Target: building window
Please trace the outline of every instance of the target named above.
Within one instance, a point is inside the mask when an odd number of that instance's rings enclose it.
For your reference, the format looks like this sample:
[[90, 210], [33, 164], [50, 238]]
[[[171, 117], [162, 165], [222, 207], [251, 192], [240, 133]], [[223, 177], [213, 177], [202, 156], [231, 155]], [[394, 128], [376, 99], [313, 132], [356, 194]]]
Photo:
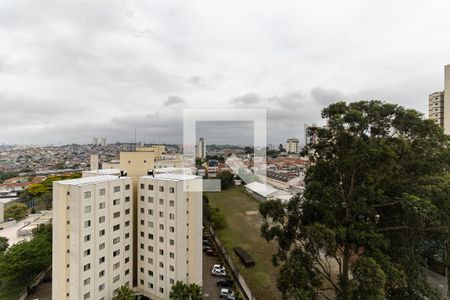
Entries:
[[84, 191], [84, 198], [86, 199], [90, 199], [91, 197], [91, 192], [90, 191], [86, 191], [85, 193]]
[[172, 284], [173, 286], [174, 282], [174, 279], [170, 278], [169, 280], [170, 284]]
[[154, 191], [153, 190], [153, 185], [148, 185], [148, 190]]
[[153, 197], [148, 197], [148, 203], [153, 203]]
[[117, 186], [113, 188], [113, 192], [116, 193], [116, 192], [120, 192], [120, 186]]
[[174, 245], [174, 240], [172, 239], [170, 239], [169, 242], [170, 245]]
[[89, 284], [90, 284], [90, 278], [86, 278], [88, 279], [85, 279], [83, 283], [84, 285], [85, 286]]
[[105, 275], [105, 271], [103, 270], [99, 272], [99, 277], [103, 277]]
[[153, 234], [148, 234], [148, 238], [151, 240], [153, 240], [154, 237]]
[[115, 270], [120, 267], [120, 262], [118, 262], [113, 265], [113, 270]]
[[153, 264], [153, 259], [152, 258], [148, 258], [148, 262], [149, 264]]
[[163, 224], [159, 224], [159, 228], [160, 230], [164, 230], [164, 225]]
[[174, 187], [170, 187], [169, 189], [169, 193], [173, 194], [175, 190]]
[[89, 220], [84, 222], [84, 227], [87, 228], [91, 226], [91, 221]]
[[140, 199], [141, 201], [145, 201], [145, 197], [143, 196], [141, 196]]
[[170, 271], [174, 271], [174, 266], [170, 265], [169, 268]]
[[101, 202], [100, 204], [99, 202], [99, 209], [104, 209], [105, 207], [105, 202]]
[[130, 259], [130, 257], [126, 257], [128, 258], [125, 258], [125, 263], [128, 263]]
[[120, 254], [120, 249], [117, 250], [113, 252], [113, 257], [115, 257]]
[[142, 243], [140, 243], [140, 248], [143, 249], [144, 249], [144, 244]]
[[99, 287], [99, 291], [100, 291], [104, 290], [105, 286], [104, 282], [103, 285], [102, 283]]
[[164, 276], [163, 275], [159, 275], [159, 279], [162, 280], [164, 280]]
[[99, 223], [104, 223], [105, 221], [105, 216], [101, 216], [100, 218], [99, 216]]
[[131, 234], [127, 233], [125, 235], [125, 239], [128, 239], [130, 235]]
[[117, 218], [120, 217], [120, 212], [117, 212], [113, 213], [113, 218]]
[[170, 258], [174, 258], [174, 253], [172, 252], [169, 253]]
[[125, 272], [125, 275], [127, 275], [131, 272], [130, 271], [128, 268]]
[[142, 266], [140, 269], [141, 274], [142, 273], [144, 273], [144, 268]]
[[115, 225], [113, 227], [113, 231], [116, 231], [120, 229], [120, 224]]
[[130, 247], [130, 245], [126, 245], [125, 247], [125, 251], [129, 251]]
[[174, 233], [174, 226], [170, 226], [169, 229], [170, 232], [173, 233]]
[[141, 238], [142, 237], [144, 237], [144, 232], [142, 230], [140, 233]]
[[143, 213], [145, 212], [145, 209], [144, 208], [140, 208], [140, 212]]
[[159, 252], [160, 255], [164, 255], [164, 250], [160, 249]]
[[89, 263], [85, 265], [84, 265], [83, 269], [85, 270], [83, 271], [87, 271], [90, 270], [90, 264]]
[[164, 215], [163, 211], [160, 211], [159, 214], [160, 217], [164, 217]]
[[145, 223], [143, 219], [140, 220], [140, 225], [144, 225], [144, 223]]
[[153, 246], [148, 246], [148, 248], [149, 252], [153, 252], [154, 250]]
[[126, 221], [125, 223], [125, 227], [128, 227], [130, 225], [130, 221]]
[[104, 236], [105, 234], [105, 230], [103, 229], [99, 231], [99, 236]]
[[162, 205], [164, 204], [164, 199], [159, 199], [159, 204]]
[[130, 184], [126, 184], [125, 186], [125, 190], [130, 190]]
[[164, 241], [164, 239], [161, 235], [159, 238], [159, 242], [163, 243]]
[[151, 209], [149, 209], [148, 212], [149, 215], [153, 215], [153, 210]]
[[120, 199], [117, 199], [113, 200], [113, 205], [119, 205], [120, 203]]
[[113, 239], [113, 244], [116, 244], [120, 242], [120, 237], [117, 237]]
[[106, 194], [106, 190], [105, 189], [101, 189], [100, 188], [99, 193], [100, 196], [104, 196]]
[[99, 246], [99, 250], [103, 250], [105, 247], [105, 243], [101, 243]]
[[121, 275], [118, 275], [113, 278], [113, 283], [117, 282], [118, 280], [119, 282], [120, 276]]
[[169, 219], [172, 220], [176, 219], [175, 218], [175, 215], [172, 213], [169, 214]]
[[100, 258], [99, 259], [99, 264], [101, 264], [105, 262], [105, 257], [104, 256]]
[[164, 266], [163, 262], [159, 262], [159, 264], [160, 268], [164, 268]]
[[90, 249], [86, 249], [88, 250], [84, 250], [84, 255], [85, 257], [90, 255]]
[[86, 299], [90, 299], [90, 292], [86, 292], [88, 293], [84, 294], [83, 298]]
[[163, 294], [164, 292], [164, 290], [161, 286], [159, 289], [159, 292]]
[[169, 206], [172, 207], [174, 207], [174, 201], [172, 200], [169, 201]]
[[84, 213], [90, 213], [91, 211], [91, 206], [85, 206], [84, 209]]
[[164, 192], [164, 186], [159, 186], [159, 192]]
[[140, 184], [140, 189], [144, 189], [144, 184]]
[[154, 227], [154, 223], [150, 221], [148, 221], [148, 227], [153, 228]]
[[149, 282], [148, 285], [149, 288], [153, 289], [153, 284]]
[[125, 198], [125, 202], [129, 202], [130, 201], [130, 197], [128, 196], [126, 197]]
[[90, 235], [86, 235], [85, 237], [84, 235], [84, 242], [87, 242], [91, 240], [91, 236]]

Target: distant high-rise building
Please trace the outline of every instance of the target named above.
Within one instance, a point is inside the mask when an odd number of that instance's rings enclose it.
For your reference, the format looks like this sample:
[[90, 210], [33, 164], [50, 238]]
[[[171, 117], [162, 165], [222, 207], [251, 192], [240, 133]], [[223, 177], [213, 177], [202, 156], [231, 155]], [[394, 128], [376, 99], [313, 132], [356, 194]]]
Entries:
[[90, 170], [93, 171], [98, 170], [99, 168], [99, 155], [91, 155], [90, 158]]
[[121, 285], [133, 286], [133, 227], [132, 190], [131, 177], [106, 176], [97, 176], [54, 182], [53, 187], [53, 224], [52, 299], [95, 299], [106, 300], [111, 299]]
[[296, 138], [289, 138], [291, 139], [287, 139], [286, 150], [286, 152], [291, 153], [299, 153], [299, 140]]
[[195, 155], [199, 158], [203, 158], [202, 159], [206, 157], [206, 145], [204, 139], [205, 138], [199, 138], [198, 142], [197, 143], [196, 149], [197, 151], [197, 155]]
[[428, 118], [434, 121], [443, 128], [446, 134], [450, 134], [450, 65], [446, 65], [444, 71], [445, 75], [444, 84], [444, 91], [440, 91], [433, 93], [429, 95], [428, 106]]
[[92, 140], [92, 145], [98, 145], [98, 138], [94, 137]]
[[106, 139], [107, 138], [100, 138], [100, 140], [99, 145], [104, 147], [107, 146]]

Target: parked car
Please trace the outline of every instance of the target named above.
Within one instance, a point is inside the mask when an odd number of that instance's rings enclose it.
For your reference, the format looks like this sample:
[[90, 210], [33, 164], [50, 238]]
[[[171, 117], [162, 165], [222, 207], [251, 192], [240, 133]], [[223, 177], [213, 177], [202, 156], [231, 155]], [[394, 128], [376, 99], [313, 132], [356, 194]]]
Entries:
[[206, 255], [209, 256], [219, 256], [214, 250], [210, 249], [209, 249], [207, 250], [206, 251]]
[[222, 288], [220, 291], [220, 296], [221, 298], [225, 298], [230, 299], [231, 296], [233, 300], [234, 298], [234, 292], [230, 289], [226, 288]]
[[213, 250], [211, 246], [204, 245], [203, 248], [203, 252], [206, 252], [208, 250]]
[[226, 271], [221, 269], [215, 268], [213, 268], [211, 272], [211, 273], [213, 276], [224, 277], [226, 276]]
[[226, 279], [220, 279], [217, 281], [217, 285], [220, 287], [227, 288], [231, 288], [233, 285], [234, 284], [233, 281]]
[[210, 246], [212, 245], [211, 241], [207, 240], [208, 239], [203, 239], [203, 245]]
[[225, 266], [221, 264], [214, 264], [213, 267], [214, 268], [222, 269], [225, 270]]

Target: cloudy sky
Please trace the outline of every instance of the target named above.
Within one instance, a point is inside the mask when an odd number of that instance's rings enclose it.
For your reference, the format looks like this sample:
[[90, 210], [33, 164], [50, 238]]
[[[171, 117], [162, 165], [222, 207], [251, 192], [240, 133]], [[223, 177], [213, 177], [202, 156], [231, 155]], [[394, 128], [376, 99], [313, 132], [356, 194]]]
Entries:
[[[0, 5], [0, 143], [35, 143], [40, 144], [89, 143], [93, 136], [105, 137], [110, 141], [133, 141], [135, 128], [139, 139], [154, 142], [181, 143], [183, 108], [235, 107], [250, 107], [267, 108], [268, 122], [268, 142], [277, 144], [289, 137], [303, 137], [303, 123], [320, 121], [320, 108], [336, 100], [381, 99], [426, 112], [428, 93], [443, 89], [443, 66], [450, 63], [450, 4], [449, 0], [435, 1], [396, 0], [312, 1], [229, 1], [123, 1], [1, 0]], [[248, 135], [239, 129], [242, 123], [228, 126], [215, 127], [210, 139], [217, 143], [245, 143]]]

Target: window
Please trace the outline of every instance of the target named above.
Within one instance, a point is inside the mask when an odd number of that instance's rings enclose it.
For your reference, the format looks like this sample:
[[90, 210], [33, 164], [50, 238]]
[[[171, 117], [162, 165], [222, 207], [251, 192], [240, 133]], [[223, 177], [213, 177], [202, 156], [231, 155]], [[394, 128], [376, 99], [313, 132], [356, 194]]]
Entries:
[[174, 226], [170, 226], [169, 229], [170, 232], [173, 233], [174, 233]]
[[89, 256], [90, 254], [90, 249], [86, 249], [88, 250], [84, 250], [84, 256]]
[[103, 277], [105, 275], [105, 271], [103, 270], [99, 272], [99, 277]]
[[113, 231], [116, 231], [120, 229], [120, 224], [115, 225], [113, 227]]
[[160, 255], [164, 255], [164, 250], [160, 249], [159, 252]]
[[140, 212], [143, 213], [145, 212], [145, 209], [144, 208], [140, 208]]
[[101, 189], [100, 188], [99, 193], [100, 196], [104, 196], [106, 194], [106, 190], [105, 189]]
[[159, 275], [159, 279], [162, 280], [164, 280], [164, 276], [163, 275]]
[[171, 239], [169, 240], [169, 244], [173, 246], [174, 245], [174, 241], [175, 240]]
[[90, 299], [90, 292], [86, 292], [88, 293], [84, 294], [83, 298], [86, 299]]
[[120, 199], [117, 199], [113, 200], [113, 205], [119, 205], [120, 203]]
[[88, 278], [84, 280], [84, 286], [88, 285], [90, 282], [90, 278]]
[[113, 270], [115, 270], [120, 267], [120, 262], [118, 262], [113, 265]]
[[154, 237], [153, 234], [148, 234], [148, 238], [151, 240], [153, 240]]
[[152, 190], [151, 191], [153, 190], [153, 185], [148, 185], [148, 190]]
[[148, 203], [153, 203], [153, 197], [148, 197]]
[[105, 257], [104, 256], [100, 258], [99, 259], [99, 264], [101, 264], [105, 262]]
[[130, 190], [130, 184], [126, 184], [125, 186], [125, 190]]
[[117, 212], [113, 213], [113, 218], [117, 218], [120, 217], [120, 212]]
[[113, 239], [113, 244], [116, 244], [120, 242], [120, 237], [117, 237]]
[[126, 245], [125, 247], [125, 251], [129, 251], [130, 247], [130, 245]]
[[125, 223], [125, 227], [128, 227], [130, 225], [130, 221], [126, 221]]
[[159, 224], [159, 228], [160, 230], [164, 230], [164, 225], [163, 224]]
[[148, 273], [149, 276], [153, 276], [153, 271], [149, 270]]
[[113, 257], [115, 257], [120, 254], [120, 249], [117, 250], [113, 252]]
[[142, 254], [140, 257], [141, 262], [142, 261], [144, 261], [144, 256]]
[[174, 282], [174, 279], [170, 278], [169, 280], [170, 284], [172, 284], [173, 286]]
[[99, 202], [99, 209], [104, 209], [105, 207], [105, 202], [101, 202], [100, 204]]
[[113, 283], [117, 282], [118, 280], [119, 282], [120, 276], [121, 275], [118, 275], [113, 278]]
[[170, 252], [169, 255], [170, 258], [174, 258], [174, 253], [172, 252]]
[[163, 243], [164, 242], [164, 238], [160, 236], [159, 238], [159, 242]]
[[164, 268], [164, 266], [163, 262], [159, 262], [159, 266], [162, 268]]
[[117, 186], [113, 188], [113, 192], [116, 193], [116, 192], [120, 192], [120, 186]]
[[172, 265], [170, 265], [169, 268], [170, 271], [174, 271], [174, 266]]
[[153, 246], [148, 246], [148, 248], [149, 252], [153, 252], [154, 249]]
[[140, 248], [143, 249], [144, 249], [144, 244], [142, 243], [140, 243]]
[[169, 193], [173, 194], [175, 190], [174, 187], [170, 187], [169, 189]]
[[154, 223], [150, 221], [148, 221], [148, 227], [153, 228], [154, 227]]
[[164, 199], [159, 199], [159, 204], [162, 205], [164, 204]]
[[160, 217], [164, 217], [164, 215], [163, 211], [160, 211], [159, 214]]
[[140, 233], [141, 238], [142, 237], [144, 237], [144, 232], [142, 230]]
[[144, 273], [144, 268], [142, 266], [140, 269], [141, 274], [142, 273]]
[[125, 202], [129, 202], [130, 201], [130, 197], [128, 196], [126, 197], [125, 198]]
[[175, 218], [175, 215], [172, 213], [169, 214], [169, 219], [172, 220], [176, 219]]
[[105, 286], [104, 282], [103, 285], [102, 283], [99, 287], [99, 291], [100, 291], [104, 290]]
[[85, 265], [84, 265], [83, 269], [85, 270], [83, 271], [87, 271], [90, 270], [90, 264], [89, 263]]
[[85, 206], [84, 209], [84, 213], [90, 213], [91, 211], [91, 206]]
[[152, 258], [148, 258], [148, 262], [149, 264], [153, 264], [153, 259]]
[[131, 214], [130, 213], [130, 209], [126, 209], [125, 211], [125, 215]]
[[159, 289], [159, 292], [163, 294], [164, 292], [164, 290], [161, 286]]
[[105, 247], [105, 243], [101, 243], [99, 246], [99, 250], [103, 250]]
[[145, 201], [145, 197], [143, 196], [141, 196], [140, 199], [140, 201]]
[[149, 215], [153, 215], [153, 210], [151, 209], [149, 209], [148, 212]]
[[153, 289], [153, 284], [152, 283], [148, 283], [148, 287], [152, 289]]
[[174, 207], [174, 201], [172, 200], [169, 201], [169, 206], [172, 207]]
[[125, 239], [128, 239], [130, 235], [131, 234], [127, 233], [125, 235]]
[[85, 237], [84, 235], [84, 242], [87, 242], [91, 240], [91, 236], [90, 235], [86, 235]]
[[142, 218], [140, 221], [140, 225], [144, 225], [145, 222]]
[[89, 220], [87, 221], [85, 221], [84, 224], [84, 228], [87, 228], [91, 226], [91, 221]]
[[128, 268], [125, 272], [125, 275], [127, 275], [131, 272], [130, 271]]
[[91, 192], [90, 191], [86, 191], [85, 193], [84, 191], [84, 198], [87, 199], [91, 198]]
[[101, 216], [100, 218], [99, 216], [99, 223], [104, 223], [105, 221], [105, 216]]
[[128, 258], [125, 258], [125, 263], [128, 263], [130, 259], [130, 257], [126, 257]]
[[159, 186], [159, 192], [164, 192], [164, 186]]
[[144, 189], [144, 184], [140, 184], [140, 188], [143, 189]]
[[99, 231], [99, 236], [104, 236], [105, 234], [105, 230], [103, 229]]

